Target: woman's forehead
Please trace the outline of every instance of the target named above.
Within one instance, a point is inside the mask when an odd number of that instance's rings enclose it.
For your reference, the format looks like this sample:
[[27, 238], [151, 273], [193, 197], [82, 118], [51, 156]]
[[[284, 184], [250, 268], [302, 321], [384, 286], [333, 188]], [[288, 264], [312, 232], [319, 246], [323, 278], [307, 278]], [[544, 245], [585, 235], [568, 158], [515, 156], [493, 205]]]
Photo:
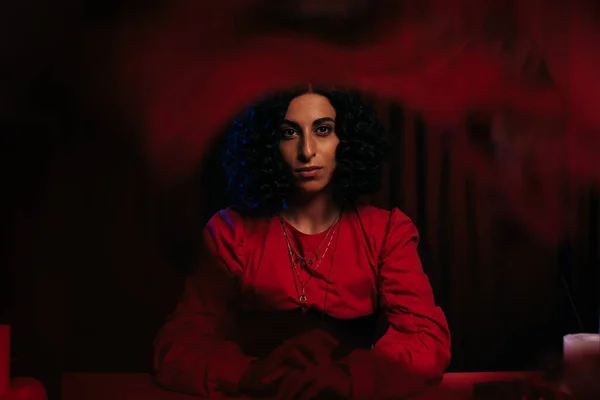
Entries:
[[330, 118], [335, 118], [336, 112], [329, 100], [325, 97], [318, 94], [309, 93], [293, 98], [288, 107], [285, 118], [300, 123], [306, 122], [311, 123], [316, 120], [329, 117]]

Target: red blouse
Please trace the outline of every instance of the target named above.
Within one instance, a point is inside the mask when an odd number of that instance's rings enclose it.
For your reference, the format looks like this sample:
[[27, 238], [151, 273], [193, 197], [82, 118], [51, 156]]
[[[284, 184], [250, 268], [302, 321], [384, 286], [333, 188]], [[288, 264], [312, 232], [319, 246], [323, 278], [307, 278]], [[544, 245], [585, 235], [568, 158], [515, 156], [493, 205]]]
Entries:
[[[265, 355], [284, 340], [316, 326], [325, 320], [343, 328], [335, 331], [340, 343], [352, 343], [336, 362], [346, 365], [351, 374], [353, 399], [385, 399], [406, 397], [440, 381], [450, 359], [450, 335], [444, 313], [435, 304], [429, 280], [423, 271], [417, 251], [418, 233], [410, 219], [398, 209], [387, 211], [370, 206], [360, 206], [344, 213], [328, 235], [337, 235], [331, 242], [326, 232], [314, 235], [303, 234], [288, 224], [283, 223], [293, 247], [301, 254], [310, 255], [318, 249], [318, 258], [305, 269], [290, 256], [280, 218], [244, 218], [230, 209], [220, 211], [211, 218], [204, 231], [205, 253], [201, 268], [187, 279], [184, 293], [175, 311], [155, 340], [156, 381], [167, 389], [213, 398], [229, 399], [219, 389], [223, 383], [235, 387], [251, 361]], [[357, 320], [378, 313], [384, 317], [385, 327], [372, 341], [346, 340], [353, 335], [366, 337]], [[306, 313], [299, 312], [301, 289], [297, 274], [305, 284], [306, 304], [312, 309]], [[375, 322], [367, 323], [375, 332]]]

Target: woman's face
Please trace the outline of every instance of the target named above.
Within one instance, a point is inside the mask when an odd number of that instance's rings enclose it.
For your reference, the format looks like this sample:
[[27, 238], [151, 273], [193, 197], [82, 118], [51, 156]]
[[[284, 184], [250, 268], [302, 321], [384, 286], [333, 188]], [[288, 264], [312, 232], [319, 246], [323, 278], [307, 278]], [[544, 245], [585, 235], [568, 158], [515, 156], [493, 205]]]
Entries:
[[320, 192], [328, 186], [336, 167], [336, 151], [339, 141], [335, 128], [336, 111], [325, 96], [309, 93], [298, 96], [290, 102], [283, 122], [281, 126], [281, 137], [279, 148], [284, 161], [290, 169], [296, 187], [306, 194]]

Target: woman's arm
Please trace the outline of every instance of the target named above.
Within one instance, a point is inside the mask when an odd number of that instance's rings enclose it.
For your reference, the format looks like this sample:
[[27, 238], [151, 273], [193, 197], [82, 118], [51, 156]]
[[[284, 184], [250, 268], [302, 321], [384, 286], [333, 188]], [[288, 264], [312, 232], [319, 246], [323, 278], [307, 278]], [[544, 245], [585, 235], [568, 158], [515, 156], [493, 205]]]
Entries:
[[432, 289], [427, 276], [423, 271], [417, 251], [418, 233], [411, 220], [395, 208], [391, 214], [386, 237], [380, 253], [380, 275], [379, 279], [380, 301], [380, 309], [388, 319], [389, 327], [387, 331], [371, 351], [358, 350], [350, 354], [344, 362], [351, 374], [353, 389], [353, 398], [375, 400], [403, 398], [421, 392], [429, 386], [440, 382], [450, 360], [450, 335], [446, 319], [441, 309], [435, 305]]
[[239, 380], [253, 359], [242, 354], [237, 344], [226, 339], [231, 325], [232, 310], [239, 291], [237, 279], [232, 267], [241, 270], [235, 231], [235, 227], [224, 211], [211, 219], [204, 231], [203, 238], [204, 245], [200, 266], [197, 271], [186, 280], [184, 293], [174, 312], [157, 336], [154, 345], [154, 363], [157, 383], [170, 390], [192, 394], [208, 398], [215, 392], [236, 395]]

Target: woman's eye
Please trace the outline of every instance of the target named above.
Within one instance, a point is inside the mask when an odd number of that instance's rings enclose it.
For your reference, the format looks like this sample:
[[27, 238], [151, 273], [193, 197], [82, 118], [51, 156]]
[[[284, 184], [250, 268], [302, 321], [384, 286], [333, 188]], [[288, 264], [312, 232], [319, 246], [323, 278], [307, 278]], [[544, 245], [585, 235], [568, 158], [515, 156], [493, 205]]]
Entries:
[[287, 137], [292, 136], [294, 136], [296, 132], [295, 131], [294, 129], [288, 128], [284, 128], [282, 132], [283, 136]]
[[317, 128], [317, 133], [323, 135], [329, 134], [332, 130], [333, 129], [329, 126], [321, 126]]

